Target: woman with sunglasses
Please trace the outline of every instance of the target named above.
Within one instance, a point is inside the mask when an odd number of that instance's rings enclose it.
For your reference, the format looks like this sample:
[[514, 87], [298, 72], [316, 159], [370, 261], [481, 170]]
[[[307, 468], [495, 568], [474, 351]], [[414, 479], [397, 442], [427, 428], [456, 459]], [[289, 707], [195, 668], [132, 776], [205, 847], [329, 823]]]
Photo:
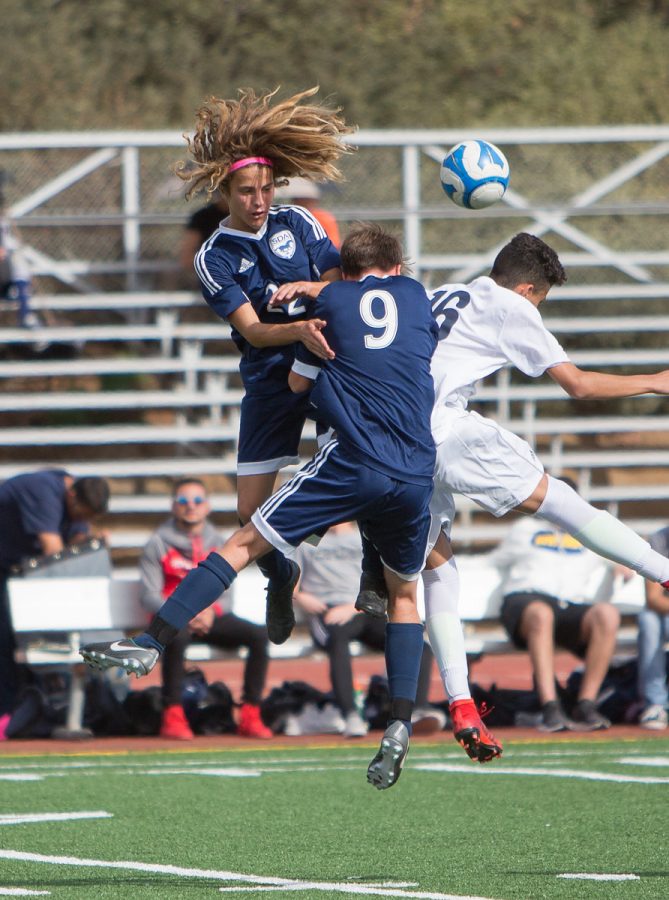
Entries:
[[[316, 297], [324, 285], [341, 277], [339, 253], [313, 215], [300, 206], [272, 206], [276, 186], [297, 175], [317, 181], [336, 180], [342, 176], [334, 164], [346, 149], [340, 138], [350, 131], [336, 109], [303, 103], [318, 90], [314, 87], [273, 105], [276, 90], [257, 97], [252, 91], [241, 91], [238, 100], [209, 99], [198, 111], [194, 135], [188, 139], [191, 162], [178, 164], [177, 171], [191, 186], [188, 196], [199, 190], [222, 195], [231, 213], [195, 255], [195, 268], [205, 300], [214, 311], [232, 325], [232, 337], [241, 354], [240, 369], [245, 392], [241, 407], [237, 473], [238, 515], [243, 525], [274, 490], [279, 469], [299, 462], [298, 447], [308, 407], [308, 397], [294, 395], [288, 387], [288, 377], [297, 341], [323, 359], [334, 356], [320, 333], [325, 322], [306, 319], [307, 305], [303, 299]], [[296, 565], [275, 549], [258, 563], [268, 581], [268, 633], [273, 640], [273, 611], [292, 607], [292, 590], [300, 574]]]

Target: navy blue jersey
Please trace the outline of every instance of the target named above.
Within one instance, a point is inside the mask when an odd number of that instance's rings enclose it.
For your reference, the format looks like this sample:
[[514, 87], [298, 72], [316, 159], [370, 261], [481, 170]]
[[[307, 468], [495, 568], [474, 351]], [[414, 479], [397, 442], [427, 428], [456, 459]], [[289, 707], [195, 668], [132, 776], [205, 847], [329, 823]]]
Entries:
[[317, 418], [335, 429], [339, 443], [352, 457], [377, 470], [398, 480], [418, 484], [431, 484], [436, 454], [429, 424], [435, 397], [430, 363], [437, 341], [438, 331], [425, 290], [416, 280], [402, 276], [384, 277], [368, 276], [360, 281], [339, 281], [325, 287], [312, 305], [312, 315], [327, 322], [323, 334], [335, 354], [335, 360], [320, 361], [300, 345], [296, 352], [295, 372], [316, 379], [310, 399]]
[[[267, 221], [257, 233], [237, 231], [222, 225], [202, 246], [195, 258], [195, 269], [201, 283], [203, 296], [212, 309], [222, 318], [226, 319], [245, 302], [251, 303], [261, 322], [275, 324], [306, 317], [307, 308], [304, 302], [298, 299], [279, 307], [268, 309], [267, 302], [279, 285], [295, 281], [318, 281], [322, 273], [340, 265], [339, 254], [320, 224], [306, 209], [298, 206], [271, 206]], [[232, 336], [242, 355], [240, 370], [247, 392], [261, 394], [275, 390], [277, 381], [285, 382], [294, 358], [294, 346], [254, 348], [233, 328]]]

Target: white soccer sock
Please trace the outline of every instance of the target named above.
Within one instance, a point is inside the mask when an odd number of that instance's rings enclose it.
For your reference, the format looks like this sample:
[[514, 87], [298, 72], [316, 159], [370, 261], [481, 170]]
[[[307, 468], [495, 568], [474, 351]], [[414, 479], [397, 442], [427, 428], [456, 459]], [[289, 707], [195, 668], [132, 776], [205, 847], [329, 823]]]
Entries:
[[597, 509], [589, 504], [568, 485], [548, 475], [548, 487], [546, 495], [536, 514], [574, 536], [586, 547], [599, 555], [627, 566], [646, 578], [662, 583], [669, 580], [669, 559], [658, 553], [642, 538], [606, 511]]
[[449, 703], [458, 700], [471, 698], [468, 680], [468, 670], [463, 629], [458, 610], [459, 590], [459, 577], [454, 557], [432, 571], [425, 569], [422, 574], [424, 588], [427, 631], [432, 649], [441, 675], [447, 697]]
[[596, 518], [590, 523], [574, 535], [584, 546], [614, 561], [625, 565], [637, 572], [645, 578], [662, 583], [669, 581], [669, 559], [658, 553], [642, 538], [606, 511], [598, 511]]

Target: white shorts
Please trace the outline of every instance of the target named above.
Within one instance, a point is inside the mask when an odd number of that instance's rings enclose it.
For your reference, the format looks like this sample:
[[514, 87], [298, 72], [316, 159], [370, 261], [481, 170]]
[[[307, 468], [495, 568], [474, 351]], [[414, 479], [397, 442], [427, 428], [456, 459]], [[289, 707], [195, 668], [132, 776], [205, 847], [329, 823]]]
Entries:
[[455, 511], [453, 494], [460, 494], [469, 498], [496, 517], [500, 517], [526, 500], [534, 491], [544, 473], [544, 468], [527, 442], [490, 419], [484, 418], [475, 412], [452, 408], [443, 408], [433, 420], [433, 429], [441, 438], [436, 446], [436, 460], [433, 495], [430, 510], [433, 518], [447, 524], [446, 531], [450, 530]]

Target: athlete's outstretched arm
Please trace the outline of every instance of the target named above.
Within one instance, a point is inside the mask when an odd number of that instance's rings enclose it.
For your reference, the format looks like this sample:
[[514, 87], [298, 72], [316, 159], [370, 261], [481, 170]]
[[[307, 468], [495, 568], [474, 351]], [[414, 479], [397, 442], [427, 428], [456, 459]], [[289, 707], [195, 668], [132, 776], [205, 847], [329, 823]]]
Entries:
[[288, 323], [272, 324], [261, 322], [250, 303], [245, 303], [233, 312], [228, 318], [231, 325], [254, 347], [282, 346], [301, 341], [311, 353], [322, 359], [332, 359], [335, 355], [320, 332], [327, 322], [318, 318]]
[[669, 369], [653, 374], [619, 375], [583, 370], [568, 361], [547, 369], [547, 374], [572, 397], [578, 399], [600, 399], [629, 397], [647, 393], [658, 394], [669, 394]]

